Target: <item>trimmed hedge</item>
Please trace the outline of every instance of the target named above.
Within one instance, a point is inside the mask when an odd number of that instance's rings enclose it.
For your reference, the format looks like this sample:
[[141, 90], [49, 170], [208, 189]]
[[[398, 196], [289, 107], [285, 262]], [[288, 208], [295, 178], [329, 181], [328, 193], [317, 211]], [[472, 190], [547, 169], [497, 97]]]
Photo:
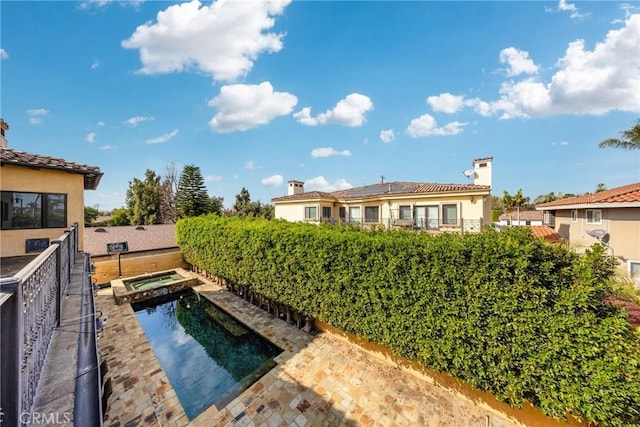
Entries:
[[436, 236], [406, 231], [364, 231], [338, 225], [318, 225], [209, 216], [181, 220], [177, 225], [177, 239], [186, 261], [276, 302], [372, 342], [386, 346], [396, 354], [430, 368], [452, 374], [514, 406], [521, 406], [526, 399], [547, 415], [563, 420], [568, 413], [606, 426], [640, 425], [640, 335], [633, 331], [623, 310], [600, 302], [610, 292], [609, 281], [614, 265], [597, 244], [582, 257], [559, 245], [550, 245], [531, 236], [527, 228], [509, 228], [499, 233], [492, 230], [478, 234], [441, 234]]

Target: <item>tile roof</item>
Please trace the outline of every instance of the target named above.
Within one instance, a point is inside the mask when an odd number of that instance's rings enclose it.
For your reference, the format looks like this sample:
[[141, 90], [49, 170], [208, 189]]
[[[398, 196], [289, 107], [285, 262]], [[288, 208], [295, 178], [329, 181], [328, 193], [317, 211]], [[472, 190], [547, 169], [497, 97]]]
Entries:
[[563, 241], [562, 237], [551, 228], [547, 226], [528, 226], [531, 230], [533, 236], [543, 239], [550, 243], [559, 243]]
[[[126, 241], [128, 244], [129, 252], [164, 249], [177, 247], [175, 232], [175, 224], [159, 224], [157, 225], [145, 225], [143, 230], [138, 230], [136, 226], [91, 227], [85, 228], [84, 235], [84, 250], [93, 256], [107, 255], [107, 243], [112, 243]], [[97, 232], [98, 229], [103, 229], [105, 232]]]
[[519, 213], [516, 211], [512, 211], [508, 213], [502, 214], [499, 216], [499, 220], [506, 220], [510, 219], [513, 220], [517, 220], [519, 217], [521, 221], [542, 221], [544, 216], [544, 212], [540, 211], [521, 210]]
[[631, 203], [640, 203], [640, 182], [631, 184], [591, 194], [567, 198], [536, 205], [536, 209], [545, 209], [545, 208], [576, 205], [595, 204], [620, 203], [630, 202]]
[[388, 182], [386, 183], [380, 183], [327, 193], [327, 192], [312, 191], [298, 194], [278, 197], [272, 199], [273, 202], [303, 200], [325, 198], [325, 199], [340, 200], [369, 199], [384, 196], [406, 196], [426, 194], [465, 192], [471, 191], [490, 192], [491, 186], [468, 184], [447, 184], [431, 183], [409, 182]]
[[86, 165], [69, 161], [63, 159], [29, 153], [7, 148], [0, 148], [0, 165], [8, 164], [12, 165], [60, 170], [84, 175], [84, 189], [96, 189], [103, 174], [100, 171], [99, 167]]

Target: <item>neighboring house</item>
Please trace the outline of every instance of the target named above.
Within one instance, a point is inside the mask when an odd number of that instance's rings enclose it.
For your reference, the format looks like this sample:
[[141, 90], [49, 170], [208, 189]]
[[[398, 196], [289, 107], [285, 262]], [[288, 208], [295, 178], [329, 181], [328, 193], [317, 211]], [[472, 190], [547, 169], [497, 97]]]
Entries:
[[56, 239], [75, 223], [79, 223], [78, 250], [83, 251], [84, 190], [95, 190], [103, 174], [98, 167], [80, 164], [61, 159], [18, 151], [8, 148], [4, 133], [8, 128], [7, 123], [0, 119], [2, 134], [0, 150], [1, 227], [0, 234], [0, 258], [36, 254], [47, 248], [51, 240]]
[[543, 218], [544, 214], [540, 211], [531, 211], [521, 210], [519, 211], [513, 211], [500, 215], [498, 219], [498, 225], [524, 226], [539, 226], [543, 225]]
[[385, 182], [334, 192], [304, 191], [304, 183], [300, 181], [289, 181], [288, 195], [271, 199], [275, 209], [275, 217], [289, 221], [322, 222], [340, 222], [358, 223], [368, 226], [379, 224], [389, 228], [398, 227], [433, 231], [481, 231], [484, 225], [491, 223], [491, 190], [492, 158], [482, 158], [473, 160], [473, 169], [464, 172], [466, 176], [473, 177], [473, 184], [445, 184], [414, 182]]
[[637, 269], [640, 274], [640, 182], [586, 195], [568, 198], [537, 205], [536, 209], [543, 212], [544, 218], [544, 223], [553, 227], [573, 248], [582, 249], [600, 241], [606, 243], [616, 257], [628, 262], [628, 268], [630, 272]]

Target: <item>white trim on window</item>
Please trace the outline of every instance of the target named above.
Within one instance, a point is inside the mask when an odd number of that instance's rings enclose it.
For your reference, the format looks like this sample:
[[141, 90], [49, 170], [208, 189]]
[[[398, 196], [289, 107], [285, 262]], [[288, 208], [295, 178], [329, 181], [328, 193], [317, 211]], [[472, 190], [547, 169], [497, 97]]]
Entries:
[[317, 215], [317, 206], [305, 206], [304, 209], [304, 219], [307, 220], [315, 220], [318, 218]]
[[587, 224], [602, 224], [602, 213], [601, 209], [588, 209], [586, 210], [585, 211], [585, 219]]
[[571, 211], [571, 222], [574, 223], [578, 222], [578, 211], [579, 210], [575, 209]]

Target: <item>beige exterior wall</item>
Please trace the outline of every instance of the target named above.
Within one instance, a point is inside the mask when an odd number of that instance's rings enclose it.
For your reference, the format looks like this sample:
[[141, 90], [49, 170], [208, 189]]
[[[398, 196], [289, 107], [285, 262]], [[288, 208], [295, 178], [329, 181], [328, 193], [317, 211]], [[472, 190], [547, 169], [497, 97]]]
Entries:
[[188, 269], [189, 266], [184, 259], [182, 252], [177, 248], [174, 250], [164, 250], [136, 253], [122, 254], [119, 263], [117, 255], [112, 255], [97, 257], [92, 257], [92, 262], [96, 268], [92, 278], [96, 284], [101, 285], [106, 284], [115, 279], [131, 277], [139, 275], [178, 268]]
[[[67, 228], [71, 227], [76, 221], [79, 225], [78, 248], [79, 252], [83, 250], [84, 223], [84, 179], [83, 175], [56, 170], [38, 169], [5, 164], [0, 169], [0, 186], [3, 191], [50, 193], [66, 193], [67, 213]], [[8, 257], [25, 255], [25, 240], [33, 238], [48, 238], [52, 240], [59, 238], [66, 228], [48, 228], [44, 229], [0, 230], [0, 257]]]
[[316, 200], [311, 201], [281, 202], [275, 203], [275, 217], [281, 219], [294, 222], [305, 221], [305, 207], [316, 207], [318, 220], [309, 222], [319, 222], [324, 207], [331, 207], [332, 218], [339, 219], [339, 207], [345, 207], [347, 219], [349, 216], [349, 207], [360, 207], [360, 218], [364, 221], [366, 207], [379, 207], [379, 215], [378, 222], [386, 226], [392, 225], [392, 219], [398, 219], [400, 206], [410, 206], [412, 213], [416, 207], [438, 206], [438, 218], [442, 220], [442, 206], [448, 204], [455, 204], [457, 208], [457, 219], [482, 221], [483, 225], [491, 223], [491, 195], [461, 193], [450, 195], [437, 194], [433, 195], [423, 195], [411, 197], [367, 200], [355, 200], [347, 202], [320, 201]]
[[559, 234], [569, 242], [570, 246], [580, 252], [598, 241], [586, 232], [596, 229], [602, 229], [610, 234], [610, 246], [613, 250], [615, 255], [634, 260], [640, 260], [640, 208], [601, 208], [602, 219], [600, 224], [587, 224], [586, 209], [577, 209], [577, 220], [573, 222], [572, 210], [557, 210], [555, 229]]

